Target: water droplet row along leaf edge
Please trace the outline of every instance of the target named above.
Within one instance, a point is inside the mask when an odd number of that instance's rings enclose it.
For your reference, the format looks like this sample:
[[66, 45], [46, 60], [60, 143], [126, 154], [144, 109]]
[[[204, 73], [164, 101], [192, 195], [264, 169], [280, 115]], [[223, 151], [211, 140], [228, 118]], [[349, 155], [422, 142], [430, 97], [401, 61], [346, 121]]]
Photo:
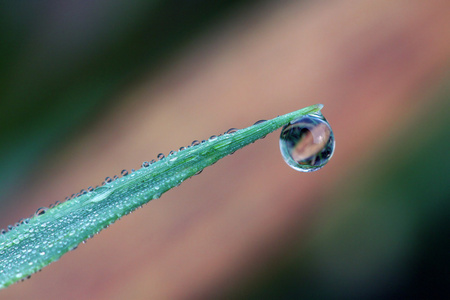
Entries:
[[133, 173], [99, 187], [94, 190], [60, 204], [48, 210], [43, 214], [31, 218], [27, 224], [22, 224], [0, 236], [0, 289], [25, 278], [58, 259], [67, 252], [74, 249], [81, 243], [124, 216], [153, 199], [159, 198], [162, 194], [198, 173], [206, 167], [265, 136], [299, 117], [320, 111], [324, 105], [316, 104], [234, 132], [216, 137], [205, 142], [179, 151]]

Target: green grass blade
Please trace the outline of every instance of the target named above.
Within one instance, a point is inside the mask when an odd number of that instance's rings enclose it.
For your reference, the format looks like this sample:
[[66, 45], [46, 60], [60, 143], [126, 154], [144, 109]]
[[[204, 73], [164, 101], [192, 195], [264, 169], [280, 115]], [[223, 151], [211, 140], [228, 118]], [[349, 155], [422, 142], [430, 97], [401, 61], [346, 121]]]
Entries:
[[75, 248], [83, 241], [91, 237], [120, 218], [153, 199], [159, 198], [163, 193], [180, 184], [185, 180], [224, 157], [247, 145], [252, 143], [297, 118], [320, 110], [323, 105], [317, 104], [229, 134], [222, 135], [168, 156], [148, 166], [120, 178], [45, 211], [45, 213], [36, 215], [27, 221], [5, 233], [0, 235], [0, 288], [4, 288], [15, 282], [25, 278], [49, 264], [57, 260], [65, 253]]

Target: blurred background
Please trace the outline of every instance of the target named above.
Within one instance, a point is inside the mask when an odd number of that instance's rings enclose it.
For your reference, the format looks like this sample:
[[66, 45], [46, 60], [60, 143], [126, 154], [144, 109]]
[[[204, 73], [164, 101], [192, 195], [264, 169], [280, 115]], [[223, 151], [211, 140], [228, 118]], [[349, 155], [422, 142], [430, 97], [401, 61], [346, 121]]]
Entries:
[[446, 1], [245, 1], [157, 1], [92, 1], [0, 2], [0, 227], [5, 228], [39, 209], [127, 169], [136, 168], [144, 161], [233, 127], [243, 128], [260, 119], [267, 119], [317, 103], [325, 104], [323, 112], [335, 132], [336, 152], [326, 167], [312, 174], [298, 173], [284, 163], [278, 148], [278, 132], [235, 153], [120, 221], [22, 283], [17, 283], [0, 292], [0, 299], [441, 299], [450, 296], [450, 157], [450, 118], [450, 3]]

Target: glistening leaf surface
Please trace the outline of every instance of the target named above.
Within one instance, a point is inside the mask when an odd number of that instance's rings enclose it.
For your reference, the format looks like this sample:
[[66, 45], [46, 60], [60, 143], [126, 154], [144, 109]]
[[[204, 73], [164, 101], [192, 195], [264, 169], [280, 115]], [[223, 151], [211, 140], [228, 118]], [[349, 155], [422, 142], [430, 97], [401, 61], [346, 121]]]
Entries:
[[91, 237], [120, 218], [153, 199], [159, 198], [163, 193], [180, 184], [185, 180], [224, 157], [233, 153], [243, 147], [254, 142], [290, 122], [302, 116], [319, 111], [323, 105], [317, 104], [231, 133], [212, 138], [202, 143], [174, 153], [150, 165], [47, 210], [44, 214], [38, 215], [30, 219], [28, 223], [20, 225], [0, 236], [0, 288], [4, 288], [15, 282], [25, 278], [52, 262], [57, 260], [65, 253], [75, 248], [83, 241]]

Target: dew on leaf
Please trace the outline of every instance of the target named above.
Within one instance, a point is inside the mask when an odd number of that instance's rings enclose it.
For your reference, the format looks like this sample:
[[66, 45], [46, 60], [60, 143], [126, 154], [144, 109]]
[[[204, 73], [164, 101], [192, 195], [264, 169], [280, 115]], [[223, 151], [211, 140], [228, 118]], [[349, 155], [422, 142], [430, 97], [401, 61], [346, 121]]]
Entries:
[[125, 169], [121, 171], [121, 175], [123, 176], [127, 176], [128, 175], [128, 171]]
[[268, 120], [260, 120], [258, 121], [253, 124], [253, 125], [257, 125], [265, 122]]
[[330, 125], [320, 112], [305, 116], [293, 121], [282, 128], [280, 139], [280, 150], [284, 159], [289, 166], [296, 170], [304, 172], [310, 172], [318, 170], [324, 166], [329, 161], [333, 154], [335, 146], [334, 136]]
[[235, 128], [231, 128], [229, 129], [224, 133], [226, 134], [230, 134], [235, 133], [238, 129]]
[[37, 209], [35, 213], [35, 216], [38, 216], [44, 214], [47, 210], [47, 208], [45, 207], [41, 207]]

